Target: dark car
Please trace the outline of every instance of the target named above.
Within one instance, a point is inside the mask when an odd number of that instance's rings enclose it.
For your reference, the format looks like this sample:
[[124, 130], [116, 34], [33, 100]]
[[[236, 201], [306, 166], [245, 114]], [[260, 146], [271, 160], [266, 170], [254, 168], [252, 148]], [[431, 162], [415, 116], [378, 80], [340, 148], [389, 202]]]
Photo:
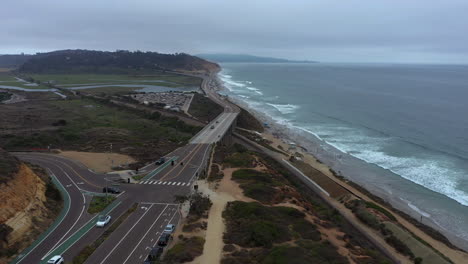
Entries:
[[166, 233], [164, 233], [164, 235], [163, 233], [159, 239], [157, 244], [161, 247], [165, 247], [169, 242], [171, 238], [171, 235]]
[[165, 163], [165, 159], [166, 158], [162, 157], [155, 162], [156, 165], [160, 165], [164, 163]]
[[122, 192], [117, 188], [113, 187], [112, 187], [104, 187], [103, 190], [104, 193], [110, 193], [117, 194]]
[[149, 253], [147, 257], [146, 261], [155, 261], [159, 259], [163, 252], [164, 248], [162, 247], [153, 247]]

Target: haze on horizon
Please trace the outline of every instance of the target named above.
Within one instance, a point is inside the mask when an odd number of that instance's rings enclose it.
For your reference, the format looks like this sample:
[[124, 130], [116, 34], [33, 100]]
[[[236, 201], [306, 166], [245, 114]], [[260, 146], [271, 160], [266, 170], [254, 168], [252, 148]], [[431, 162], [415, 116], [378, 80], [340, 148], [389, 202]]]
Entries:
[[43, 52], [61, 49], [130, 50], [155, 51], [168, 53], [183, 52], [192, 54], [205, 53], [221, 53], [248, 54], [302, 60], [315, 60], [325, 62], [468, 63], [468, 15], [468, 0], [411, 0], [376, 1], [372, 0], [318, 0], [314, 1], [302, 0], [289, 1], [265, 0], [238, 0], [234, 1], [204, 0], [180, 0], [172, 1], [150, 0], [83, 0], [77, 1], [47, 0], [3, 0], [2, 5], [2, 22], [0, 26], [0, 54], [28, 53]]

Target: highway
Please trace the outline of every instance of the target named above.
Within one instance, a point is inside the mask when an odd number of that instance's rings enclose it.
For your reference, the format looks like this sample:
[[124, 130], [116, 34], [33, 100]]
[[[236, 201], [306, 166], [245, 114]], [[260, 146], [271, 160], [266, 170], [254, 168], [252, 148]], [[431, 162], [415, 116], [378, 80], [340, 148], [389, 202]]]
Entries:
[[[179, 205], [174, 203], [174, 195], [188, 195], [193, 188], [193, 184], [199, 175], [205, 173], [212, 144], [222, 139], [223, 135], [228, 132], [239, 112], [237, 106], [231, 104], [218, 95], [213, 86], [213, 76], [203, 78], [202, 88], [209, 97], [224, 107], [224, 112], [193, 137], [190, 143], [168, 154], [166, 163], [158, 166], [153, 163], [141, 169], [147, 174], [142, 180], [134, 184], [120, 183], [113, 182], [109, 175], [94, 173], [79, 162], [58, 155], [42, 153], [14, 153], [21, 160], [36, 164], [46, 169], [51, 176], [57, 179], [59, 186], [65, 194], [65, 207], [62, 213], [52, 226], [30, 247], [21, 254], [13, 263], [45, 263], [54, 255], [62, 255], [67, 262], [71, 261], [83, 248], [98, 239], [113, 222], [126, 212], [136, 203], [136, 209], [93, 253], [85, 263], [142, 263], [145, 259], [151, 248], [155, 246], [166, 224], [177, 224], [181, 217]], [[103, 228], [94, 227], [98, 216], [87, 213], [87, 208], [93, 195], [103, 195], [102, 191], [103, 187], [117, 184], [122, 191], [104, 213], [110, 214], [112, 218], [112, 223]], [[173, 160], [175, 165], [170, 165]]]

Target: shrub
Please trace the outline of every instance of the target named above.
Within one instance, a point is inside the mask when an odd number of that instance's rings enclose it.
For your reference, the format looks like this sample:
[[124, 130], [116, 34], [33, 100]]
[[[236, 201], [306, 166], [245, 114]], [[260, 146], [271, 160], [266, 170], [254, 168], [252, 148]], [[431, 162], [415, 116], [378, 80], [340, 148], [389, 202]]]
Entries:
[[404, 255], [411, 257], [409, 258], [414, 258], [414, 255], [410, 248], [403, 242], [393, 235], [391, 235], [386, 238], [385, 239], [386, 242], [393, 247], [399, 252]]
[[301, 219], [293, 223], [292, 229], [296, 232], [298, 233], [303, 237], [301, 238], [317, 241], [321, 240], [321, 235], [316, 226], [308, 221], [304, 219]]
[[177, 263], [190, 262], [196, 257], [201, 255], [203, 252], [203, 248], [205, 241], [202, 237], [194, 236], [196, 237], [191, 237], [185, 240], [180, 241], [167, 251], [167, 253], [164, 258], [164, 263], [170, 263], [168, 264]]

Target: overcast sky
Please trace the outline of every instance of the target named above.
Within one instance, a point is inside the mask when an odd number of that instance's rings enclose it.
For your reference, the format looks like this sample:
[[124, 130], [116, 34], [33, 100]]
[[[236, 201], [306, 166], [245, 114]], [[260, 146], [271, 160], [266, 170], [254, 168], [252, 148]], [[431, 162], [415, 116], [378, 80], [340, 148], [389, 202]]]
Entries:
[[241, 53], [297, 59], [346, 62], [415, 62], [468, 63], [468, 0], [244, 0], [32, 0], [0, 0], [0, 54], [45, 51], [73, 48], [105, 50], [121, 49], [164, 52], [211, 53]]

